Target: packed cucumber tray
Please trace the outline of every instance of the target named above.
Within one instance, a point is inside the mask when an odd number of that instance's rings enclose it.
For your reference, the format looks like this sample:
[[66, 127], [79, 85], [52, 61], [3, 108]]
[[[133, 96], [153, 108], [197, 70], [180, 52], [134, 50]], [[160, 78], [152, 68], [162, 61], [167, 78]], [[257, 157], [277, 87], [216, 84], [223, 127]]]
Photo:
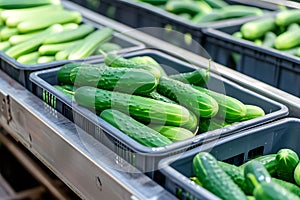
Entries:
[[[2, 0], [0, 4], [0, 31], [1, 69], [23, 85], [42, 100], [120, 156], [180, 199], [300, 199], [300, 166], [299, 162], [300, 146], [297, 142], [300, 120], [295, 118], [284, 118], [289, 114], [286, 106], [267, 97], [245, 88], [210, 71], [212, 62], [192, 64], [157, 50], [145, 49], [142, 43], [119, 33], [107, 26], [105, 27], [86, 17], [83, 11], [70, 10], [66, 2], [58, 0]], [[232, 18], [241, 18], [251, 15], [262, 17], [246, 23], [233, 33], [233, 37], [243, 40], [247, 39], [259, 46], [281, 50], [288, 54], [298, 55], [300, 42], [299, 35], [300, 11], [288, 9], [265, 16], [263, 10], [254, 6], [250, 7], [233, 5], [221, 0], [183, 1], [174, 0], [162, 1], [139, 0], [166, 10], [197, 24]], [[242, 59], [240, 55], [235, 55], [237, 59]]]

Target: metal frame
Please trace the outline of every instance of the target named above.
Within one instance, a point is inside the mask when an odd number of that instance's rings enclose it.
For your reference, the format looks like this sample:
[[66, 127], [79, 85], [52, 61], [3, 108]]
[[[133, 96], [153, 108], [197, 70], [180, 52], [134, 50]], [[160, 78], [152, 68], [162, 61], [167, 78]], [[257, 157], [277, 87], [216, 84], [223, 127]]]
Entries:
[[[19, 141], [49, 168], [75, 192], [84, 199], [173, 199], [173, 196], [149, 178], [124, 161], [119, 157], [89, 135], [84, 133], [72, 123], [36, 97], [1, 71], [0, 72], [0, 124], [7, 131], [18, 141]], [[64, 2], [74, 9], [78, 8], [86, 10], [92, 19], [112, 27], [119, 32], [128, 33], [136, 39], [145, 43], [149, 47], [158, 48], [174, 56], [183, 57], [192, 63], [208, 63], [208, 60], [178, 47], [174, 46], [136, 30], [130, 28], [72, 3], [68, 2]], [[290, 116], [300, 117], [300, 99], [261, 82], [220, 65], [216, 64], [214, 70], [223, 76], [243, 86], [287, 105], [290, 110]], [[135, 172], [133, 173], [127, 173], [126, 171]]]

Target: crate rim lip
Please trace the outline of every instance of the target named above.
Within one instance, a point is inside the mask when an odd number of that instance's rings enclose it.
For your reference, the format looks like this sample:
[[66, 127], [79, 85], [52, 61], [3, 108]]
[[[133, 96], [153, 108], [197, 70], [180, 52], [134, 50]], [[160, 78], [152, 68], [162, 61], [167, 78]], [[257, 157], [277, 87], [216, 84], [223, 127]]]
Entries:
[[[228, 130], [225, 128], [219, 129], [199, 134], [195, 137], [182, 141], [173, 143], [169, 145], [161, 147], [148, 147], [143, 145], [139, 143], [105, 121], [98, 116], [96, 122], [93, 116], [91, 121], [99, 126], [99, 122], [101, 122], [101, 128], [108, 133], [112, 137], [124, 142], [128, 147], [126, 147], [130, 149], [136, 151], [137, 154], [147, 156], [163, 156], [168, 154], [185, 150], [192, 146], [197, 145], [202, 145], [203, 141], [209, 140], [215, 140], [220, 138], [220, 136], [223, 137], [222, 132]], [[277, 117], [283, 117], [288, 115], [288, 107], [278, 102], [260, 94], [248, 89], [220, 76], [217, 76], [214, 72], [210, 72], [215, 76], [228, 83], [235, 86], [244, 91], [254, 94], [258, 95], [261, 99], [266, 100], [271, 103], [279, 107], [279, 110], [267, 114], [270, 118], [278, 112], [282, 113]], [[38, 76], [41, 74], [49, 72], [56, 71], [61, 67], [56, 67], [49, 69], [43, 70], [31, 73], [30, 76], [30, 80], [37, 85], [43, 84], [43, 87], [50, 92], [59, 91]], [[184, 61], [169, 55], [157, 50], [144, 49], [140, 51], [130, 52], [125, 53], [126, 56], [130, 56], [138, 54], [154, 54], [163, 56], [165, 58], [178, 61], [180, 63], [186, 63]], [[65, 95], [61, 93], [61, 95], [56, 97], [63, 102], [67, 102], [66, 104], [75, 106], [75, 111], [81, 113], [79, 114], [86, 115], [82, 112], [89, 111], [86, 107], [78, 106], [76, 102]], [[241, 131], [249, 128], [245, 127], [243, 128], [238, 128], [234, 131], [231, 131], [225, 135], [229, 134], [231, 135]], [[260, 117], [254, 119], [248, 120], [253, 122], [260, 121]], [[236, 124], [229, 127], [236, 127], [244, 122], [240, 122]], [[266, 123], [270, 123], [270, 121], [274, 121], [276, 119], [269, 119]], [[118, 137], [121, 135], [127, 136], [126, 137], [125, 141], [122, 137]], [[103, 59], [102, 59], [92, 61], [100, 62], [103, 62]], [[251, 130], [255, 125], [255, 127], [258, 125], [253, 124], [250, 127]], [[41, 84], [36, 84], [38, 80]], [[116, 134], [111, 134], [110, 132], [118, 133]]]

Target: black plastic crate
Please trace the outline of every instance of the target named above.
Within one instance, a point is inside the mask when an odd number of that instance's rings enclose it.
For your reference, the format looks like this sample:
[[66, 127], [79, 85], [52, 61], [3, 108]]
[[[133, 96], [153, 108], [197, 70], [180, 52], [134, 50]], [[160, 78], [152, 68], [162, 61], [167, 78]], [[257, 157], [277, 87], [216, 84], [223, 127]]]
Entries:
[[[67, 97], [52, 86], [58, 83], [57, 78], [57, 71], [61, 68], [55, 68], [33, 73], [29, 76], [34, 85], [34, 93], [40, 98], [47, 103], [45, 106], [51, 106], [68, 118], [88, 133], [92, 135], [122, 157], [140, 170], [149, 172], [157, 168], [158, 161], [162, 158], [185, 151], [189, 148], [193, 148], [200, 145], [204, 141], [221, 137], [255, 126], [268, 122], [287, 115], [288, 111], [287, 107], [283, 105], [251, 91], [240, 86], [215, 74], [211, 74], [211, 79], [208, 84], [209, 88], [221, 91], [225, 89], [226, 94], [239, 99], [245, 103], [257, 105], [264, 109], [266, 115], [258, 118], [234, 124], [234, 125], [217, 130], [199, 134], [193, 138], [183, 141], [174, 143], [165, 147], [150, 148], [142, 145], [110, 125], [96, 115], [91, 111], [85, 108], [78, 106], [76, 102]], [[185, 72], [194, 70], [196, 66], [193, 66], [187, 63], [158, 51], [146, 50], [130, 53], [122, 55], [127, 58], [138, 56], [149, 56], [153, 58], [163, 66], [167, 73], [171, 74], [177, 71], [181, 72]], [[198, 67], [204, 67], [200, 63]], [[102, 63], [100, 59], [98, 63]]]
[[[206, 34], [204, 47], [210, 55], [214, 61], [237, 70], [242, 73], [262, 81], [292, 94], [296, 96], [300, 96], [300, 58], [298, 57], [286, 54], [276, 49], [261, 47], [250, 41], [241, 39], [237, 39], [232, 36], [233, 33], [240, 30], [240, 27], [245, 23], [233, 23], [229, 26], [217, 26], [213, 28], [209, 28], [203, 32]], [[232, 58], [233, 53], [239, 54], [240, 58], [236, 64]]]
[[[200, 25], [193, 24], [191, 22], [157, 7], [145, 3], [132, 0], [101, 0], [98, 5], [95, 0], [71, 0], [92, 10], [109, 17], [134, 28], [142, 28], [138, 30], [143, 31], [163, 40], [197, 53], [202, 53], [200, 45], [204, 38], [203, 29], [214, 25], [225, 24], [229, 25], [233, 22], [242, 22], [249, 17], [224, 20]], [[248, 5], [258, 7], [268, 11], [273, 11], [278, 9], [276, 4], [260, 1], [226, 0], [229, 4]], [[183, 34], [185, 34], [185, 36], [174, 33], [167, 30], [157, 29], [150, 29], [149, 27], [171, 29]]]
[[204, 151], [209, 152], [216, 157], [216, 159], [237, 165], [240, 165], [248, 159], [262, 155], [275, 153], [283, 148], [290, 148], [300, 154], [300, 147], [299, 142], [300, 136], [299, 132], [300, 126], [300, 119], [290, 118], [286, 118], [268, 124], [241, 132], [234, 135], [211, 142], [203, 145], [178, 156], [174, 156], [164, 159], [159, 162], [159, 169], [165, 178], [164, 187], [173, 194], [182, 199], [220, 199], [205, 189], [199, 186], [188, 178], [196, 175], [193, 172], [192, 160], [197, 153]]
[[[10, 57], [3, 52], [0, 52], [0, 69], [16, 80], [24, 86], [31, 91], [32, 87], [31, 83], [29, 80], [29, 74], [35, 71], [54, 67], [66, 63], [73, 62], [75, 61], [68, 60], [56, 61], [42, 64], [26, 65], [19, 63], [15, 59]], [[118, 44], [123, 47], [121, 50], [115, 51], [120, 53], [134, 51], [139, 50], [145, 48], [144, 44], [141, 43], [135, 40], [125, 36], [117, 32], [113, 32], [113, 38], [110, 39], [110, 41]], [[93, 25], [96, 28], [101, 29], [103, 26], [99, 24], [99, 23], [88, 18], [86, 13], [80, 10], [77, 10], [82, 14], [84, 23]], [[95, 55], [85, 59], [77, 60], [80, 62], [87, 60], [98, 59], [103, 55]], [[69, 7], [69, 3], [64, 1], [63, 5], [67, 10]]]

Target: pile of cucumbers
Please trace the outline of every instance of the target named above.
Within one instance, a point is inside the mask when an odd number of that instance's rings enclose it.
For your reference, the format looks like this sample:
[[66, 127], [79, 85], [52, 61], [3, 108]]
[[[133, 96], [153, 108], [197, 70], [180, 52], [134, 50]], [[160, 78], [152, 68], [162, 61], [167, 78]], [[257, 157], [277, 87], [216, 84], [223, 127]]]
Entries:
[[195, 177], [191, 177], [190, 179], [201, 186], [205, 188], [224, 200], [247, 200], [267, 200], [271, 199], [282, 200], [300, 200], [300, 166], [298, 154], [290, 149], [285, 148], [280, 150], [275, 154], [263, 155], [250, 160], [240, 166], [232, 165], [224, 162], [218, 161], [209, 153], [205, 152], [201, 152], [194, 156], [193, 162], [193, 166]]
[[84, 106], [94, 111], [103, 119], [143, 145], [151, 147], [164, 146], [179, 141], [194, 137], [195, 135], [208, 130], [217, 129], [223, 127], [223, 122], [227, 125], [254, 118], [265, 115], [264, 111], [260, 108], [254, 105], [246, 105], [234, 98], [215, 92], [208, 90], [203, 87], [209, 79], [209, 69], [198, 69], [191, 72], [172, 75], [168, 76], [159, 63], [150, 56], [137, 56], [130, 58], [125, 58], [112, 53], [104, 54], [104, 63], [98, 64], [90, 64], [70, 63], [61, 67], [57, 74], [59, 85], [55, 85], [54, 87], [76, 101], [79, 105]]
[[240, 18], [248, 16], [253, 16], [257, 15], [258, 16], [263, 14], [262, 10], [258, 8], [250, 6], [236, 5], [230, 5], [226, 2], [222, 0], [137, 0], [139, 1], [151, 4], [159, 7], [169, 12], [177, 15], [191, 22], [196, 24], [200, 24], [218, 21], [233, 18]]
[[249, 40], [254, 42], [258, 45], [264, 47], [273, 48], [279, 50], [284, 53], [297, 56], [300, 56], [300, 36], [299, 32], [300, 28], [299, 26], [300, 20], [300, 12], [299, 8], [294, 10], [285, 10], [280, 12], [274, 17], [269, 17], [260, 19], [246, 23], [241, 26], [240, 31], [233, 34], [234, 37]]
[[0, 50], [9, 56], [15, 59], [22, 64], [37, 64], [51, 62], [57, 60], [73, 60], [82, 59], [98, 52], [98, 48], [104, 51], [111, 50], [116, 50], [122, 48], [118, 45], [109, 43], [104, 45], [105, 42], [112, 38], [113, 30], [109, 28], [105, 27], [101, 29], [95, 29], [92, 25], [88, 24], [82, 23], [82, 17], [80, 13], [76, 11], [67, 10], [62, 7], [60, 0], [1, 0], [0, 5]]

